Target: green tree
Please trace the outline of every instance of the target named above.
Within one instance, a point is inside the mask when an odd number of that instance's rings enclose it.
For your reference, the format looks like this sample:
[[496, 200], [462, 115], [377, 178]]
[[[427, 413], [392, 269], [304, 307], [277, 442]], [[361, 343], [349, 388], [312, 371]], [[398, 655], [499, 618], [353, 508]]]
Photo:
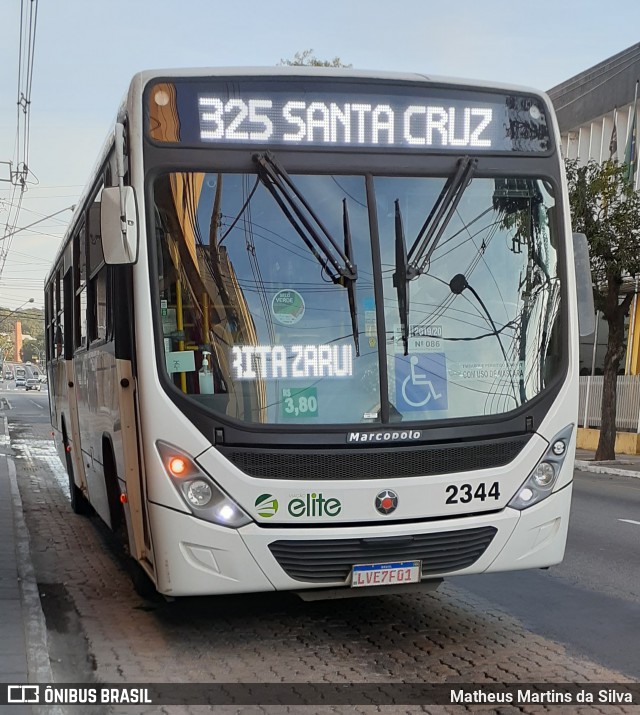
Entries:
[[26, 362], [43, 363], [44, 361], [45, 350], [44, 339], [39, 337], [38, 339], [25, 341], [20, 352], [21, 356], [22, 362]]
[[327, 67], [344, 67], [348, 68], [352, 66], [351, 64], [344, 64], [339, 57], [335, 57], [331, 60], [319, 60], [314, 54], [313, 49], [307, 49], [300, 52], [296, 52], [293, 59], [281, 59], [279, 63], [280, 65], [291, 66], [304, 66]]
[[2, 333], [0, 336], [0, 359], [5, 360], [10, 360], [13, 356], [13, 340], [11, 336], [7, 333]]
[[580, 167], [576, 161], [568, 160], [566, 164], [573, 231], [585, 233], [589, 244], [595, 306], [602, 314], [608, 325], [609, 333], [604, 365], [601, 427], [595, 460], [615, 459], [615, 428], [617, 375], [625, 350], [625, 319], [634, 296], [634, 292], [620, 293], [624, 279], [640, 274], [640, 194], [634, 191], [625, 176], [625, 165], [610, 160], [600, 164], [592, 160]]

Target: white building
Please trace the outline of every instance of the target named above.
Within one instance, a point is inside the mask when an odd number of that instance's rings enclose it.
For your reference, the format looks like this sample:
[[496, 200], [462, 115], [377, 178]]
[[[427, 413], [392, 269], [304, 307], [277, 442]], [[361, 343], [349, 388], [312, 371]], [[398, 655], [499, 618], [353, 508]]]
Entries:
[[[547, 91], [555, 107], [560, 129], [563, 156], [585, 165], [590, 159], [600, 162], [610, 159], [624, 161], [634, 109], [640, 112], [640, 100], [635, 104], [637, 82], [640, 78], [640, 42], [556, 86]], [[627, 323], [627, 350], [623, 376], [618, 378], [618, 393], [617, 426], [619, 437], [616, 443], [616, 452], [640, 453], [640, 345], [640, 301], [636, 294]], [[601, 376], [608, 336], [607, 323], [598, 319], [596, 334], [581, 341], [580, 361], [582, 374], [581, 383], [579, 425], [584, 428], [579, 431], [579, 446], [595, 448], [598, 432], [597, 428], [600, 423]], [[638, 292], [640, 282], [630, 278], [621, 290]], [[637, 165], [633, 182], [634, 188], [640, 189], [640, 169]], [[640, 122], [640, 117], [636, 117], [637, 127]]]

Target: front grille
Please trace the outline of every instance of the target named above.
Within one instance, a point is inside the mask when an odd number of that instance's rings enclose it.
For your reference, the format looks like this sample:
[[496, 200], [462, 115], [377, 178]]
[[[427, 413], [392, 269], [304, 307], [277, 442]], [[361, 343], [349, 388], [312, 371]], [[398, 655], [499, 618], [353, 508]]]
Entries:
[[422, 560], [422, 577], [434, 574], [461, 570], [473, 564], [485, 552], [498, 530], [494, 527], [479, 527], [471, 529], [392, 537], [314, 540], [283, 540], [270, 543], [269, 549], [281, 567], [292, 579], [315, 583], [346, 581], [354, 564], [385, 563], [394, 561]]
[[244, 473], [253, 477], [269, 479], [322, 480], [355, 480], [412, 477], [495, 468], [508, 464], [517, 456], [532, 436], [528, 435], [467, 443], [426, 446], [346, 449], [292, 449], [246, 448], [218, 446], [219, 451]]

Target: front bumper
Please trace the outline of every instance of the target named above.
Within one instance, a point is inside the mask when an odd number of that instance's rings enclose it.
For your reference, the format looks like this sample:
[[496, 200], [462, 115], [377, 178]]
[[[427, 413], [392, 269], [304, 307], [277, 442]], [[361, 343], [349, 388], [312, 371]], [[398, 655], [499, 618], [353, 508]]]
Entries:
[[[228, 529], [152, 503], [149, 508], [157, 576], [157, 587], [160, 592], [170, 596], [217, 594], [346, 587], [350, 585], [350, 567], [347, 576], [330, 581], [304, 580], [290, 577], [269, 548], [275, 542], [319, 542], [353, 540], [369, 544], [383, 538], [392, 542], [397, 537], [399, 544], [392, 560], [403, 560], [406, 556], [402, 543], [412, 543], [412, 538], [461, 531], [461, 543], [465, 532], [484, 527], [495, 527], [495, 533], [478, 558], [463, 567], [441, 571], [435, 570], [423, 561], [423, 579], [439, 579], [447, 576], [545, 567], [560, 563], [564, 553], [572, 488], [571, 483], [552, 496], [522, 512], [507, 508], [498, 513], [400, 524], [361, 525], [324, 528], [305, 527], [301, 528], [263, 527], [253, 523], [239, 530]], [[357, 563], [369, 563], [364, 557], [358, 556]], [[336, 549], [327, 548], [328, 558]]]

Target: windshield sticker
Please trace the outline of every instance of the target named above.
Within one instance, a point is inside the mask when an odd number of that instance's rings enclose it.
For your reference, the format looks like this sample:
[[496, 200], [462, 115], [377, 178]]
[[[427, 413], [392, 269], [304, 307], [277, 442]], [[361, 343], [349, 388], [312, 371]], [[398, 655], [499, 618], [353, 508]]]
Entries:
[[178, 373], [195, 371], [195, 358], [193, 350], [186, 350], [184, 351], [173, 351], [165, 354], [167, 370], [170, 373]]
[[350, 377], [353, 373], [353, 356], [352, 345], [348, 345], [235, 346], [231, 347], [233, 377], [238, 380], [263, 379], [277, 379], [337, 377]]
[[449, 378], [453, 380], [499, 380], [518, 381], [524, 378], [524, 361], [514, 361], [510, 363], [501, 362], [479, 363], [450, 363], [448, 371]]
[[440, 410], [448, 410], [446, 354], [433, 352], [407, 356], [395, 356], [396, 408], [403, 412], [411, 411]]
[[280, 324], [288, 326], [294, 325], [300, 321], [304, 315], [305, 311], [305, 303], [301, 294], [294, 290], [281, 290], [273, 297], [272, 304], [272, 312], [274, 317]]
[[172, 336], [177, 330], [177, 324], [176, 309], [164, 307], [162, 309], [162, 320], [163, 336]]
[[[443, 349], [442, 340], [442, 325], [432, 325], [417, 324], [413, 325], [409, 325], [408, 336], [408, 352], [419, 352], [440, 351]], [[404, 347], [402, 337], [402, 326], [397, 323], [394, 327], [394, 346], [396, 352], [404, 351]]]
[[368, 337], [377, 337], [377, 328], [376, 315], [375, 311], [371, 311], [367, 310], [365, 313], [365, 335]]
[[282, 388], [281, 395], [281, 415], [283, 419], [299, 418], [313, 418], [318, 417], [318, 409], [317, 388], [313, 387], [297, 388]]

